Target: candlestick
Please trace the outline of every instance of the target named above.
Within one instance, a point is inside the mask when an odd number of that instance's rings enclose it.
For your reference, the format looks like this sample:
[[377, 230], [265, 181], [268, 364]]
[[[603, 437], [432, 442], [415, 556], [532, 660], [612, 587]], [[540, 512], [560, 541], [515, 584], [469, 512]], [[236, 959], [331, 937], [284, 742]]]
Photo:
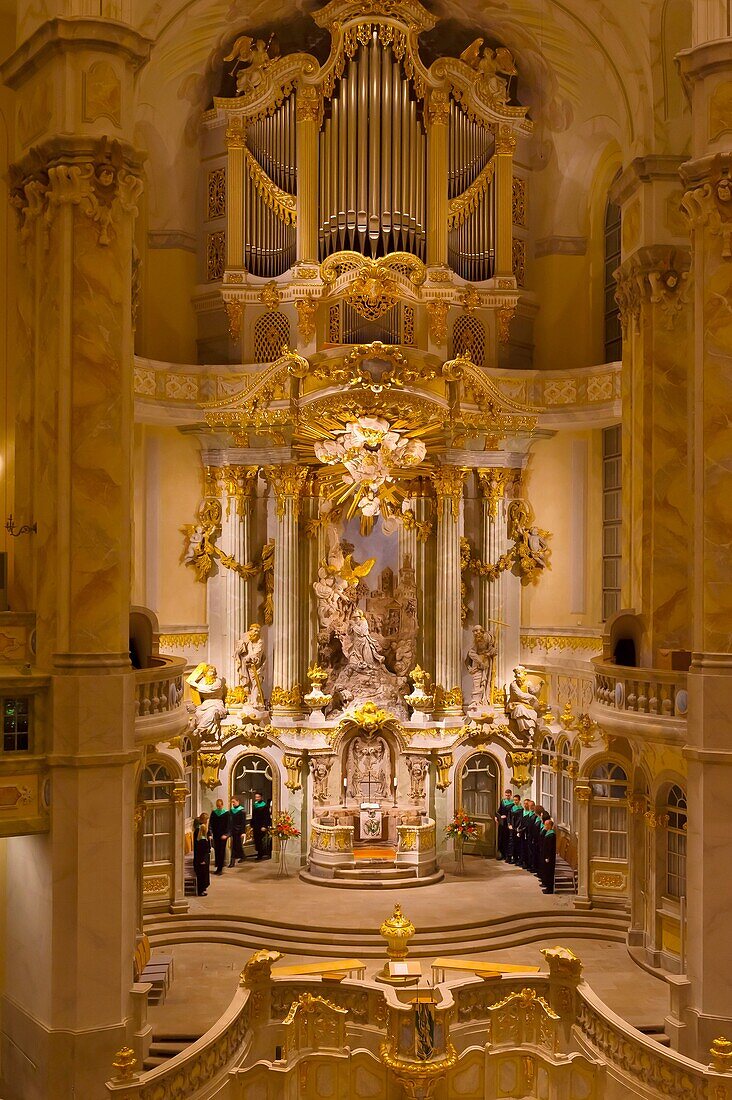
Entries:
[[393, 778], [393, 806], [396, 807], [397, 803], [397, 790], [398, 780], [396, 774]]
[[343, 777], [343, 794], [342, 803], [345, 807], [347, 804], [347, 788], [348, 782], [347, 777]]

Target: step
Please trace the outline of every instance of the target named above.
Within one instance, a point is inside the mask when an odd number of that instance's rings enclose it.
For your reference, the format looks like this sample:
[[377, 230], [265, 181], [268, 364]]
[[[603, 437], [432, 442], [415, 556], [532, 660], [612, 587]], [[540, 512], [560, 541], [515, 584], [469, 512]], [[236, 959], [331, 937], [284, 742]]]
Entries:
[[640, 1032], [650, 1039], [662, 1046], [670, 1049], [670, 1038], [664, 1031], [663, 1026], [657, 1025], [647, 1025], [636, 1028]]
[[335, 879], [362, 879], [387, 880], [413, 878], [417, 877], [416, 867], [398, 868], [393, 866], [380, 869], [370, 865], [362, 867], [350, 868], [339, 868], [335, 870]]

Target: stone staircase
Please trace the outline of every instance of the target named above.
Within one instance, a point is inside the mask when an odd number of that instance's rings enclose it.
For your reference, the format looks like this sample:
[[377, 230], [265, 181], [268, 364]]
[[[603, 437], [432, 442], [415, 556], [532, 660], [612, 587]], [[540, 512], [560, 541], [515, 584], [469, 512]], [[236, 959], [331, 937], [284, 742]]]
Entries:
[[[376, 928], [344, 927], [336, 929], [314, 925], [307, 928], [281, 921], [238, 914], [192, 912], [187, 914], [151, 914], [144, 925], [152, 946], [157, 948], [195, 942], [225, 944], [252, 950], [265, 946], [293, 955], [311, 957], [358, 957], [366, 959], [382, 959], [384, 952], [384, 943]], [[625, 943], [628, 923], [628, 916], [619, 910], [598, 909], [579, 911], [570, 908], [525, 912], [512, 916], [419, 930], [410, 944], [410, 956], [417, 958], [433, 958], [439, 955], [460, 955], [518, 947], [550, 939], [589, 939]]]
[[554, 884], [554, 889], [556, 894], [576, 894], [577, 890], [577, 872], [562, 858], [557, 855], [556, 862]]
[[153, 1032], [153, 1037], [148, 1054], [143, 1063], [143, 1069], [147, 1071], [155, 1069], [180, 1053], [201, 1037], [201, 1035], [157, 1033]]
[[304, 881], [327, 887], [382, 889], [431, 885], [444, 879], [444, 873], [441, 869], [430, 875], [418, 877], [416, 866], [397, 866], [395, 859], [381, 858], [359, 858], [353, 866], [335, 868], [333, 879], [316, 876], [305, 869], [301, 870], [299, 877]]

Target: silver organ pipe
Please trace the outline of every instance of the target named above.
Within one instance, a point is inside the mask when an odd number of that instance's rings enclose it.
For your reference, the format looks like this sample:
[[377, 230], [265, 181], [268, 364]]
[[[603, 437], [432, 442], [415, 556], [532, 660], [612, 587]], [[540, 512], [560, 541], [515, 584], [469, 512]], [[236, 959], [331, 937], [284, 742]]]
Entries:
[[[470, 213], [454, 224], [448, 235], [448, 263], [464, 279], [477, 282], [492, 278], [493, 272], [495, 219], [495, 200], [492, 180], [483, 186], [479, 183], [480, 192], [470, 204]], [[449, 119], [448, 156], [448, 194], [450, 201], [463, 195], [479, 178], [488, 167], [493, 152], [493, 135], [483, 124], [468, 116], [459, 104], [451, 99]]]
[[327, 107], [320, 135], [319, 237], [321, 258], [341, 249], [352, 249], [375, 257], [403, 249], [424, 257], [425, 241], [424, 221], [426, 173], [426, 142], [424, 128], [412, 88], [390, 45], [381, 42], [376, 31], [347, 63]]
[[296, 162], [295, 97], [290, 95], [271, 116], [262, 117], [250, 123], [247, 129], [247, 151], [265, 175], [257, 184], [249, 170], [246, 181], [245, 230], [245, 265], [252, 274], [264, 277], [274, 277], [288, 270], [295, 262], [296, 230], [285, 218], [276, 202], [267, 201], [262, 191], [268, 192], [275, 188], [291, 196], [296, 194], [297, 167]]

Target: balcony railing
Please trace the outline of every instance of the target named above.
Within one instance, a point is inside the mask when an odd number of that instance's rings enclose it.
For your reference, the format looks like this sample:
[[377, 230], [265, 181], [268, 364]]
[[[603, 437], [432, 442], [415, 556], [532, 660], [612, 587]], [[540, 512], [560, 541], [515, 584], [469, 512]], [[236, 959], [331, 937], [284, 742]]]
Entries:
[[641, 722], [654, 723], [659, 720], [670, 725], [674, 722], [678, 725], [685, 722], [688, 704], [686, 672], [619, 666], [596, 658], [593, 662], [595, 673], [595, 706], [598, 712], [593, 716], [605, 722], [613, 710], [617, 715], [628, 714], [639, 717]]
[[184, 703], [183, 675], [186, 667], [186, 659], [172, 656], [157, 656], [152, 658], [153, 664], [149, 667], [135, 671], [135, 729], [137, 742], [153, 743], [170, 739], [184, 732], [188, 723], [188, 713]]

